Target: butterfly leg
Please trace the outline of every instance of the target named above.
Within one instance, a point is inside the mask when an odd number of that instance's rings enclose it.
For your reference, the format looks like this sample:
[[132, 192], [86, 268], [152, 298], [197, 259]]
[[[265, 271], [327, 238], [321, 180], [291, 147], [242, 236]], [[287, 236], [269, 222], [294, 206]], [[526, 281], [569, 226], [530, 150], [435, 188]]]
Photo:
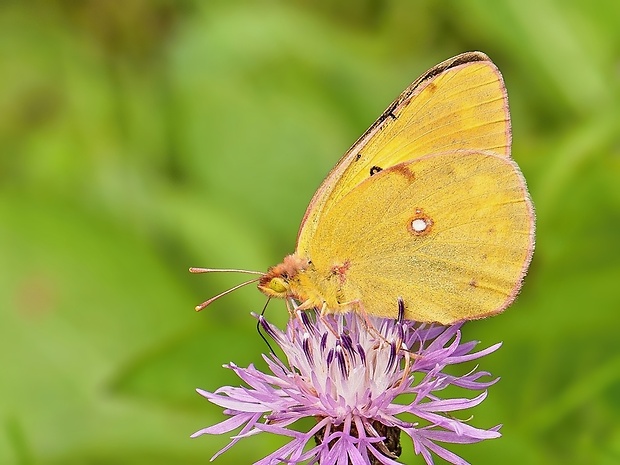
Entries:
[[337, 327], [334, 327], [334, 319], [328, 319], [328, 316], [333, 314], [333, 312], [328, 311], [327, 303], [324, 302], [320, 310], [318, 317], [324, 325], [333, 334], [336, 339], [340, 340], [341, 336], [339, 332]]
[[[308, 309], [308, 302], [303, 302], [297, 306], [293, 299], [285, 299], [287, 310], [289, 314], [289, 320], [291, 324], [297, 323], [298, 324], [305, 328], [306, 324], [303, 316], [304, 312]], [[295, 338], [297, 333], [293, 331], [293, 338]], [[295, 342], [295, 339], [292, 340]]]
[[[403, 372], [403, 378], [400, 382], [405, 382], [409, 372], [411, 358], [416, 359], [420, 358], [421, 356], [411, 351], [403, 342], [401, 334], [396, 334], [394, 339], [388, 340], [376, 327], [370, 319], [369, 315], [365, 310], [361, 301], [355, 300], [346, 304], [356, 312], [362, 318], [362, 322], [367, 331], [380, 341], [389, 346], [394, 344], [397, 351], [404, 351], [405, 365]], [[398, 299], [398, 307], [399, 311], [397, 321], [398, 325], [403, 324], [404, 320], [404, 301], [400, 296]]]
[[365, 329], [377, 339], [388, 344], [390, 344], [384, 336], [380, 332], [370, 320], [369, 314], [366, 312], [362, 303], [360, 300], [355, 300], [342, 304], [342, 306], [352, 310], [356, 314], [361, 317], [361, 321]]
[[292, 299], [286, 298], [285, 301], [287, 310], [289, 314], [289, 318], [291, 319], [296, 318], [297, 314], [297, 308], [299, 307], [296, 307], [294, 302]]
[[[295, 305], [294, 301], [287, 301], [287, 306], [290, 315], [290, 319], [308, 331], [316, 331], [312, 322], [307, 313], [310, 309], [314, 308], [314, 303], [309, 300], [305, 301], [298, 305]], [[328, 329], [333, 333], [336, 338], [340, 337], [330, 322], [324, 318], [328, 313], [326, 310], [326, 305], [324, 302], [319, 313], [319, 317]]]

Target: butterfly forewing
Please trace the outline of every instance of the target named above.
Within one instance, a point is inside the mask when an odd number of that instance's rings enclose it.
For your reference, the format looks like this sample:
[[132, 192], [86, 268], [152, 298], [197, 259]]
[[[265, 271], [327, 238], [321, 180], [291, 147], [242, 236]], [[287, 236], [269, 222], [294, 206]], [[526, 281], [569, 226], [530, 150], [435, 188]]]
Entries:
[[361, 182], [383, 169], [428, 155], [457, 149], [476, 150], [491, 150], [501, 156], [510, 157], [511, 132], [506, 92], [501, 74], [492, 62], [483, 53], [473, 52], [460, 55], [444, 62], [431, 69], [404, 91], [344, 156], [323, 183], [310, 203], [299, 232], [297, 252], [302, 254], [307, 250], [315, 230], [323, 215]]

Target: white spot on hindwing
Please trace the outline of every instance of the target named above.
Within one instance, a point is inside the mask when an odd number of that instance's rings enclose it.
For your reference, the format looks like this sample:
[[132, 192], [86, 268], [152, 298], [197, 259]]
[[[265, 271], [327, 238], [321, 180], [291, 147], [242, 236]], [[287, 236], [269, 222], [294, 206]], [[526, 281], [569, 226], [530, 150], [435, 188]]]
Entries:
[[434, 223], [431, 217], [426, 214], [421, 208], [416, 208], [414, 216], [409, 218], [407, 227], [410, 233], [416, 236], [423, 236], [428, 234], [431, 230]]
[[419, 233], [423, 233], [421, 232], [425, 231], [428, 226], [425, 220], [421, 218], [417, 218], [412, 221], [411, 226], [414, 232]]

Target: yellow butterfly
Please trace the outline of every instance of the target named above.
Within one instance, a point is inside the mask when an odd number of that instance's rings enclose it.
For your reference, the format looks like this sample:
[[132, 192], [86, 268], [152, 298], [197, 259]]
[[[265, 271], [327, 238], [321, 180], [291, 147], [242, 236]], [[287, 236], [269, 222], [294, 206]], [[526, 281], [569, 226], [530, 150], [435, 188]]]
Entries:
[[[239, 285], [201, 304], [197, 309], [203, 308], [216, 299], [248, 283], [258, 281], [258, 289], [268, 296], [295, 300], [302, 310], [317, 308], [324, 314], [354, 311], [364, 315], [396, 318], [399, 298], [404, 302], [406, 319], [449, 324], [462, 320], [481, 318], [501, 312], [515, 299], [531, 259], [534, 246], [534, 212], [524, 179], [516, 163], [510, 159], [511, 131], [506, 89], [500, 72], [484, 53], [468, 52], [444, 61], [423, 74], [398, 97], [342, 158], [316, 192], [303, 218], [298, 237], [296, 251], [258, 278]], [[194, 268], [194, 272], [216, 271]]]

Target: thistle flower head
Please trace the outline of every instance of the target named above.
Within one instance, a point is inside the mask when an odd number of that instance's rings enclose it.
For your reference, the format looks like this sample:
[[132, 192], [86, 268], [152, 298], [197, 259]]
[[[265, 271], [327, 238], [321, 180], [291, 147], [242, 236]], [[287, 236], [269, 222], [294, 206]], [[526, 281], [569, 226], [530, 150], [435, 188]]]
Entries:
[[[249, 387], [222, 387], [213, 392], [198, 389], [198, 393], [222, 408], [230, 418], [194, 433], [192, 437], [208, 434], [222, 434], [241, 428], [229, 444], [215, 455], [212, 460], [244, 438], [264, 431], [289, 437], [288, 443], [266, 457], [256, 461], [255, 465], [289, 464], [354, 465], [396, 464], [401, 451], [400, 438], [402, 433], [412, 440], [415, 453], [421, 455], [428, 464], [433, 464], [433, 453], [454, 464], [467, 464], [464, 460], [438, 443], [473, 443], [500, 436], [498, 425], [485, 431], [456, 418], [455, 412], [476, 406], [486, 398], [486, 389], [498, 380], [481, 381], [490, 374], [476, 369], [459, 377], [443, 372], [447, 366], [478, 359], [496, 350], [501, 344], [473, 353], [477, 341], [461, 342], [461, 323], [448, 327], [422, 324], [403, 320], [402, 316], [396, 320], [370, 317], [365, 319], [354, 313], [322, 317], [318, 313], [298, 312], [283, 332], [258, 315], [260, 327], [280, 346], [286, 358], [286, 362], [272, 354], [264, 357], [271, 373], [264, 373], [252, 366], [241, 368], [232, 363], [226, 366], [234, 371]], [[482, 392], [474, 397], [443, 399], [437, 393], [450, 385]], [[317, 422], [309, 431], [302, 432], [291, 428], [296, 420], [312, 416]]]

